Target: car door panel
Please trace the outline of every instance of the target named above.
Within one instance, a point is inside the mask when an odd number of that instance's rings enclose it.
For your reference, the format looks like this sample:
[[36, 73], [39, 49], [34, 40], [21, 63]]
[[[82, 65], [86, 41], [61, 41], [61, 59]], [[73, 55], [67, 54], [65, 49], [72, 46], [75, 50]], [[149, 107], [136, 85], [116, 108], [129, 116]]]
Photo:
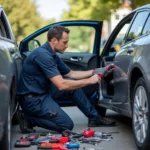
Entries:
[[12, 115], [15, 111], [17, 105], [17, 101], [16, 96], [17, 85], [19, 78], [22, 66], [22, 59], [19, 52], [18, 48], [16, 47], [16, 43], [11, 42], [7, 41], [6, 42], [7, 48], [10, 53], [11, 61], [12, 59], [11, 70], [12, 72], [11, 73], [12, 77], [11, 82], [11, 92], [10, 90], [11, 96], [11, 113]]
[[[82, 27], [86, 27], [93, 28], [95, 32], [94, 31], [94, 36], [93, 34], [89, 41], [90, 43], [92, 38], [94, 42], [93, 44], [92, 51], [88, 52], [79, 52], [77, 51], [80, 51], [80, 47], [83, 47], [84, 45], [79, 46], [76, 44], [73, 50], [76, 50], [77, 52], [71, 51], [66, 51], [62, 54], [58, 54], [59, 56], [66, 64], [71, 70], [75, 70], [82, 71], [93, 69], [99, 67], [99, 59], [100, 43], [100, 39], [102, 26], [102, 22], [96, 21], [89, 21], [83, 20], [85, 21], [70, 21], [55, 23], [68, 27], [75, 27], [73, 26], [80, 28], [80, 26]], [[32, 40], [34, 40], [34, 42], [38, 41], [37, 45], [42, 45], [42, 43], [40, 43], [36, 37], [41, 35], [48, 31], [48, 29], [53, 25], [49, 25], [49, 26], [39, 30], [28, 37], [21, 42], [20, 49], [21, 54], [24, 59], [30, 54], [29, 47], [28, 43]], [[98, 86], [96, 85], [90, 85], [88, 86], [83, 88], [83, 90], [87, 96], [89, 98], [93, 98], [93, 96], [97, 97], [97, 92]], [[81, 40], [81, 44], [83, 41], [83, 45], [84, 44], [85, 40]], [[62, 103], [66, 101], [61, 100]], [[71, 35], [71, 31], [69, 35], [70, 37]], [[89, 43], [86, 44], [89, 45]]]
[[[68, 53], [70, 54], [66, 53], [68, 54], [61, 54], [59, 55], [60, 57], [69, 67], [70, 68], [75, 71], [86, 71], [97, 67], [97, 58], [96, 54], [72, 54]], [[92, 85], [84, 87], [83, 86], [83, 90], [89, 98], [92, 97], [95, 92], [97, 88], [97, 85]], [[90, 87], [90, 91], [89, 89]]]
[[[134, 53], [134, 49], [131, 53], [128, 53], [129, 48], [133, 47], [133, 45], [134, 41], [132, 42], [130, 42], [121, 48], [121, 49], [116, 55], [114, 59], [114, 63], [119, 69], [119, 70], [114, 71], [113, 76], [114, 80], [117, 80], [118, 78], [118, 83], [117, 81], [114, 85], [114, 96], [112, 101], [115, 102], [119, 102], [126, 103], [128, 100], [128, 90], [125, 89], [128, 89], [129, 82], [128, 75], [128, 68], [130, 64], [133, 60]], [[120, 72], [121, 70], [121, 74]]]
[[[52, 24], [49, 25], [40, 29], [34, 33], [30, 35], [20, 42], [19, 49], [22, 56], [22, 53], [29, 50], [29, 49], [28, 45], [29, 41], [33, 40], [37, 41], [34, 38], [46, 32], [46, 34], [49, 29], [50, 28], [54, 25], [57, 25], [68, 26], [66, 27], [71, 26], [85, 26], [94, 27], [96, 31], [95, 36], [94, 48], [93, 53], [99, 54], [100, 42], [101, 38], [99, 37], [101, 37], [102, 27], [103, 22], [101, 21], [93, 21], [85, 20], [81, 21], [83, 20], [78, 21], [78, 20], [76, 21], [72, 20], [74, 21], [69, 21], [59, 22]], [[40, 44], [39, 42], [38, 44]]]
[[68, 53], [70, 54], [66, 53], [68, 54], [60, 54], [59, 57], [73, 70], [85, 70], [94, 69], [92, 68], [97, 67], [97, 58], [96, 54], [74, 54]]
[[[116, 65], [122, 69], [122, 70], [126, 75], [122, 77], [121, 75], [122, 80], [116, 84], [114, 86], [114, 92], [115, 94], [113, 98], [113, 101], [118, 101], [123, 103], [128, 102], [128, 98], [129, 94], [128, 95], [129, 90], [125, 90], [129, 87], [128, 71], [130, 64], [133, 64], [134, 60], [134, 56], [136, 52], [137, 46], [138, 45], [134, 44], [137, 39], [140, 38], [140, 34], [141, 34], [144, 23], [149, 14], [150, 13], [146, 11], [142, 11], [138, 13], [137, 12], [135, 19], [134, 17], [134, 22], [133, 22], [129, 31], [126, 37], [126, 41], [125, 46], [122, 47], [120, 51], [116, 54], [114, 61]], [[119, 78], [117, 75], [117, 74], [114, 73], [114, 78]], [[143, 20], [141, 23], [140, 21], [143, 19]], [[137, 22], [140, 22], [138, 25]], [[122, 97], [120, 100], [120, 96]], [[123, 79], [127, 78], [126, 79], [126, 80]]]

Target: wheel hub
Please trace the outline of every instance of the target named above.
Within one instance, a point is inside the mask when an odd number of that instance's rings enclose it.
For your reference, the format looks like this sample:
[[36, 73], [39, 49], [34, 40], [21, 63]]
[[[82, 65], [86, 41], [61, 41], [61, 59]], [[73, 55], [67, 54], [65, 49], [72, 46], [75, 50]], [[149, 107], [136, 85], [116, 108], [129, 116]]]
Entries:
[[147, 97], [146, 92], [143, 86], [139, 86], [136, 91], [135, 94], [134, 100], [133, 115], [134, 130], [136, 138], [139, 143], [143, 143], [146, 137], [147, 132], [148, 128], [148, 120], [147, 116], [148, 110], [148, 101]]

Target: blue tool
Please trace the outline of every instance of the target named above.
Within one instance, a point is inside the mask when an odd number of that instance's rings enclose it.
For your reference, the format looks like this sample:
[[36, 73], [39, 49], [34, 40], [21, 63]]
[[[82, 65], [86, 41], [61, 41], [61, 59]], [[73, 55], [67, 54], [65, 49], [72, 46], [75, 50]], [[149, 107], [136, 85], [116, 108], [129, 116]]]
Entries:
[[66, 148], [70, 149], [79, 148], [80, 148], [80, 144], [76, 143], [66, 143]]

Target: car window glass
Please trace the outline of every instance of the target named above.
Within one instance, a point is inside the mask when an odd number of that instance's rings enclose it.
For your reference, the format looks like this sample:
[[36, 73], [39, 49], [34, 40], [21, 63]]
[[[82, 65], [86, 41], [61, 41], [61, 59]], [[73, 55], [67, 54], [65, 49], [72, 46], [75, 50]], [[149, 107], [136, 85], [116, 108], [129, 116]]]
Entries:
[[132, 25], [128, 35], [127, 39], [130, 40], [134, 39], [140, 36], [141, 34], [142, 29], [146, 20], [148, 16], [149, 12], [141, 12], [139, 13], [138, 13]]
[[129, 27], [130, 22], [128, 22], [124, 24], [122, 28], [121, 28], [114, 41], [112, 45], [111, 50], [112, 51], [116, 52], [119, 51], [121, 46], [124, 42], [124, 38], [127, 31]]
[[[95, 36], [95, 29], [93, 27], [83, 26], [68, 26], [70, 27], [66, 27], [70, 30], [69, 36], [69, 40], [68, 47], [65, 51], [66, 52], [83, 53], [93, 53], [94, 44]], [[41, 34], [29, 42], [28, 45], [29, 50], [31, 51], [38, 47], [46, 42], [47, 38], [47, 32]]]
[[119, 32], [117, 34], [113, 39], [114, 39], [111, 45], [111, 47], [109, 51], [110, 52], [116, 52], [120, 50], [120, 48], [124, 43], [124, 38], [126, 34], [130, 24], [132, 18], [130, 18], [130, 19], [125, 22], [125, 23], [120, 26], [120, 28], [115, 32]]
[[4, 12], [2, 11], [0, 15], [0, 36], [5, 38], [12, 39], [13, 37], [12, 31], [8, 20]]
[[0, 36], [3, 37], [7, 37], [6, 34], [4, 26], [2, 20], [0, 20]]
[[150, 32], [150, 16], [149, 16], [145, 26], [144, 27], [143, 32], [142, 30], [142, 35], [147, 34]]

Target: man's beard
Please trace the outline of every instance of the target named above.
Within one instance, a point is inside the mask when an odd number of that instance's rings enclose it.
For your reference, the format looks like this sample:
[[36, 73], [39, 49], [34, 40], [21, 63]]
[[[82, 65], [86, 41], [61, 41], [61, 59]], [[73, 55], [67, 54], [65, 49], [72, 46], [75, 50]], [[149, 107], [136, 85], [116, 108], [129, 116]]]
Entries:
[[55, 49], [55, 52], [58, 53], [63, 54], [64, 52], [65, 51], [61, 51], [57, 49]]

